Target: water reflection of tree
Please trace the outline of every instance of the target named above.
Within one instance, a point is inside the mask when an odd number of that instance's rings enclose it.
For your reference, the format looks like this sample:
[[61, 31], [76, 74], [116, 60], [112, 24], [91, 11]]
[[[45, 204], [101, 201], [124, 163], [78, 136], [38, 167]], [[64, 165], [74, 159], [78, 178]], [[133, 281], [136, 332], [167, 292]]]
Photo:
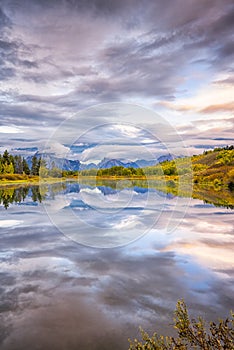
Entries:
[[39, 186], [34, 186], [28, 187], [30, 186], [23, 186], [25, 187], [21, 187], [11, 188], [12, 187], [5, 188], [1, 188], [0, 191], [0, 203], [1, 205], [2, 203], [6, 210], [8, 208], [10, 204], [15, 204], [19, 203], [24, 202], [26, 198], [30, 198], [34, 202], [41, 202], [44, 198], [45, 197], [41, 195]]

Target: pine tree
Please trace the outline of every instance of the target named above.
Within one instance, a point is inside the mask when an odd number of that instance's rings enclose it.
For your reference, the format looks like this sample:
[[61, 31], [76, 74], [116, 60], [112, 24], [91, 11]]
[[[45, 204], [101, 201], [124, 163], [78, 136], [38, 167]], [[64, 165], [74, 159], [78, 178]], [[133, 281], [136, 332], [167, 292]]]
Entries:
[[23, 172], [23, 165], [22, 158], [19, 154], [19, 157], [17, 154], [14, 158], [14, 163], [15, 173], [18, 174], [22, 174]]
[[31, 174], [34, 175], [38, 175], [39, 171], [38, 173], [38, 160], [36, 156], [34, 155], [32, 158]]
[[24, 174], [29, 175], [30, 174], [30, 170], [28, 165], [24, 157], [22, 161], [23, 172]]
[[9, 165], [10, 164], [9, 153], [7, 150], [5, 150], [3, 155], [2, 158], [4, 164], [8, 164]]

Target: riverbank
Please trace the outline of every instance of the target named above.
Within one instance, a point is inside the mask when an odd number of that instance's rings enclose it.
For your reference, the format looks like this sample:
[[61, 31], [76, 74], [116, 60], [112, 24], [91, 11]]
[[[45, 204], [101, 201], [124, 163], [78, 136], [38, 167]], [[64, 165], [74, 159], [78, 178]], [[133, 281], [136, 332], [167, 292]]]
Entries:
[[33, 184], [33, 183], [37, 184], [39, 181], [39, 176], [28, 175], [20, 174], [1, 174], [0, 177], [0, 186], [10, 185], [11, 184], [15, 185], [20, 184]]
[[13, 185], [31, 185], [36, 184], [34, 185], [47, 184], [54, 183], [63, 182], [68, 180], [77, 179], [77, 177], [52, 177], [42, 178], [39, 176], [26, 175], [16, 174], [5, 174], [0, 176], [0, 188], [3, 187]]

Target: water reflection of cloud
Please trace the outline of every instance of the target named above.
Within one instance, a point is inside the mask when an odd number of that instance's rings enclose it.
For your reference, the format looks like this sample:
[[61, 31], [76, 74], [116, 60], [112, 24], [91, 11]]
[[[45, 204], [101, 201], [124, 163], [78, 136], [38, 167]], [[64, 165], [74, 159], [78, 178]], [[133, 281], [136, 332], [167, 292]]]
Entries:
[[195, 207], [196, 216], [190, 208], [190, 212], [182, 222], [176, 236], [172, 241], [161, 250], [164, 251], [175, 251], [180, 254], [186, 251], [201, 264], [213, 270], [221, 270], [225, 272], [225, 270], [232, 269], [234, 265], [233, 255], [234, 245], [234, 227], [233, 222], [228, 210], [222, 209], [224, 210], [209, 207], [207, 209]]
[[103, 247], [112, 247], [126, 244], [140, 237], [152, 227], [161, 215], [162, 211], [166, 206], [165, 202], [167, 197], [156, 191], [141, 191], [130, 188], [112, 191], [107, 191], [101, 188], [83, 186], [79, 192], [69, 192], [62, 194], [58, 194], [55, 199], [48, 198], [43, 204], [52, 222], [68, 237], [79, 243], [92, 246]]
[[[0, 220], [23, 220], [23, 224], [13, 227], [6, 227], [1, 231], [0, 240], [2, 253], [0, 257], [1, 269], [0, 308], [4, 311], [3, 316], [6, 337], [0, 348], [4, 350], [14, 350], [14, 344], [21, 344], [22, 349], [27, 349], [40, 338], [41, 349], [54, 348], [61, 350], [68, 344], [71, 350], [76, 349], [78, 343], [80, 348], [91, 349], [94, 343], [104, 350], [107, 343], [114, 349], [127, 348], [127, 338], [135, 336], [139, 324], [150, 331], [158, 330], [165, 333], [172, 316], [172, 311], [178, 298], [184, 297], [193, 315], [201, 314], [207, 318], [226, 317], [233, 300], [233, 252], [232, 216], [227, 209], [202, 206], [200, 201], [193, 201], [185, 214], [184, 209], [187, 201], [165, 198], [164, 205], [157, 222], [147, 235], [122, 248], [108, 249], [96, 249], [79, 245], [62, 235], [50, 222], [40, 204], [34, 211], [17, 206], [12, 206], [6, 211], [0, 211]], [[118, 228], [121, 233], [125, 229], [126, 239], [140, 227], [146, 227], [157, 213], [157, 200], [155, 209], [152, 201], [149, 207], [142, 211], [137, 207], [107, 216], [107, 214], [88, 209], [81, 212], [85, 220], [90, 217], [90, 225], [82, 226], [82, 221], [78, 228], [81, 235], [89, 237], [90, 242], [105, 234], [109, 234]], [[58, 201], [57, 214], [62, 221], [67, 213], [67, 208], [62, 207], [59, 194], [52, 203]], [[71, 193], [67, 196], [68, 206], [76, 200], [78, 207], [83, 205], [80, 194]], [[174, 225], [181, 224], [169, 234], [166, 227], [172, 212]], [[111, 239], [118, 241], [119, 237], [115, 234]], [[181, 211], [185, 217], [181, 223]], [[99, 230], [98, 225], [106, 227]]]
[[126, 218], [124, 218], [117, 223], [118, 224], [113, 225], [115, 229], [120, 230], [125, 228], [129, 228], [132, 229], [139, 225], [139, 220], [138, 220], [136, 215], [130, 215]]
[[25, 221], [21, 220], [0, 220], [0, 229], [3, 228], [9, 228], [13, 227], [12, 228], [16, 226], [20, 225]]

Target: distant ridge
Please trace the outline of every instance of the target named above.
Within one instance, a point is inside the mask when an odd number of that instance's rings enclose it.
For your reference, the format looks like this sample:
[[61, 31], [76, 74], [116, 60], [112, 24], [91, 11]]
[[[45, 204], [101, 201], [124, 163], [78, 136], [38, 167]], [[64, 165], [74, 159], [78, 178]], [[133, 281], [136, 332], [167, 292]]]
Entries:
[[[175, 158], [173, 155], [169, 154], [160, 156], [159, 158], [152, 160], [147, 160], [141, 159], [134, 161], [129, 161], [121, 159], [116, 159], [106, 158], [106, 157], [97, 164], [93, 163], [94, 162], [88, 163], [83, 163], [78, 160], [74, 160], [63, 158], [58, 157], [53, 153], [49, 153], [37, 151], [34, 155], [38, 158], [42, 157], [46, 162], [48, 168], [51, 169], [53, 165], [63, 170], [74, 171], [82, 170], [99, 169], [107, 169], [111, 168], [115, 166], [121, 166], [125, 168], [142, 168], [157, 165], [157, 164], [165, 161], [169, 161]], [[27, 159], [28, 164], [31, 166], [33, 156], [28, 156]]]

